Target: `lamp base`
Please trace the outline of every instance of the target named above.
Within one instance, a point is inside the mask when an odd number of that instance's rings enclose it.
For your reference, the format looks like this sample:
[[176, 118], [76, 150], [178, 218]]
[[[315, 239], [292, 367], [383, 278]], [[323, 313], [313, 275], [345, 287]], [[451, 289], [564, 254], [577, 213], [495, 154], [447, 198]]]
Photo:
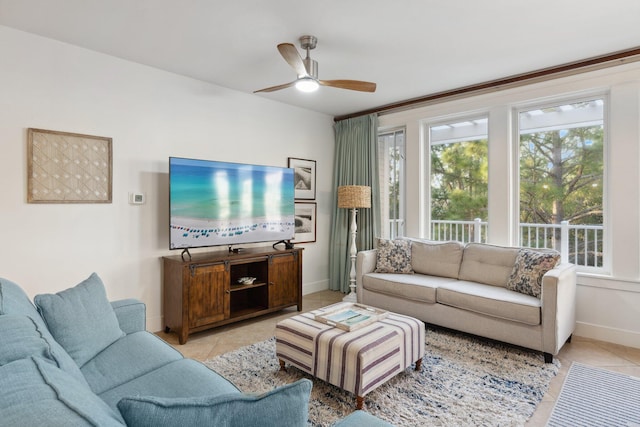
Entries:
[[357, 297], [356, 293], [352, 291], [344, 297], [342, 301], [345, 302], [349, 302], [356, 303], [357, 301]]

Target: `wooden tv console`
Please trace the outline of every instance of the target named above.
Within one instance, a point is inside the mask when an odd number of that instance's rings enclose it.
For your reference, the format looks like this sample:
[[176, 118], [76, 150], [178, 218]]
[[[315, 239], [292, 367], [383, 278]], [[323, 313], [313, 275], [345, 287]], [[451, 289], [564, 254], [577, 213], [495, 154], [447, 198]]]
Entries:
[[[243, 250], [237, 253], [225, 251], [194, 254], [190, 260], [183, 260], [181, 255], [163, 257], [163, 312], [166, 332], [172, 330], [177, 332], [180, 344], [185, 344], [189, 335], [196, 332], [262, 315], [296, 305], [298, 311], [302, 311], [302, 248], [277, 250], [263, 247]], [[256, 277], [253, 284], [239, 284], [238, 279], [242, 277]]]

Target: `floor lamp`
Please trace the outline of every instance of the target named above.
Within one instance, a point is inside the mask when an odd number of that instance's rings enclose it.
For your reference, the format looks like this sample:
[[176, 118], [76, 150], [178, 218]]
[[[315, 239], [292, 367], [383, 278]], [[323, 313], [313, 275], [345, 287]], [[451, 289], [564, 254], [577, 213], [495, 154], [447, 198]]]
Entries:
[[347, 186], [338, 186], [338, 208], [344, 208], [351, 209], [350, 242], [350, 260], [351, 264], [350, 273], [350, 293], [344, 297], [343, 301], [353, 302], [357, 302], [356, 289], [356, 264], [357, 248], [356, 241], [357, 229], [356, 216], [358, 208], [371, 208], [371, 189], [369, 186], [349, 185]]

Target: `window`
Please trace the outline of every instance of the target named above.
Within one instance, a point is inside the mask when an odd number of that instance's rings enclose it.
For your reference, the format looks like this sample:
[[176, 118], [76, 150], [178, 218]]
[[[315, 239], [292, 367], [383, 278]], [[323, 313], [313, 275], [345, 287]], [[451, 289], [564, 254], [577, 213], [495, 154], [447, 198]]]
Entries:
[[604, 263], [603, 188], [604, 164], [604, 99], [593, 99], [558, 105], [534, 108], [519, 112], [519, 213], [520, 244], [529, 247], [553, 248], [562, 252], [563, 244], [568, 253], [568, 261], [579, 266], [602, 268]]
[[391, 239], [404, 235], [405, 214], [404, 199], [405, 142], [405, 133], [403, 129], [379, 133], [378, 140], [381, 209], [382, 217], [382, 236]]
[[488, 117], [481, 117], [462, 121], [449, 122], [429, 127], [430, 166], [430, 238], [434, 240], [455, 240], [463, 242], [478, 241], [486, 241], [488, 190]]

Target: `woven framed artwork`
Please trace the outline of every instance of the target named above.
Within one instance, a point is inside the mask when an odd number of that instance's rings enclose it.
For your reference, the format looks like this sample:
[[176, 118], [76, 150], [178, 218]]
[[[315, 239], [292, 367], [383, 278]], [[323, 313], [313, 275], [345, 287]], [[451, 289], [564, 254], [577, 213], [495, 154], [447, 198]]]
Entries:
[[28, 203], [112, 203], [112, 138], [63, 132], [29, 128], [27, 141], [28, 145], [28, 190], [27, 199]]

